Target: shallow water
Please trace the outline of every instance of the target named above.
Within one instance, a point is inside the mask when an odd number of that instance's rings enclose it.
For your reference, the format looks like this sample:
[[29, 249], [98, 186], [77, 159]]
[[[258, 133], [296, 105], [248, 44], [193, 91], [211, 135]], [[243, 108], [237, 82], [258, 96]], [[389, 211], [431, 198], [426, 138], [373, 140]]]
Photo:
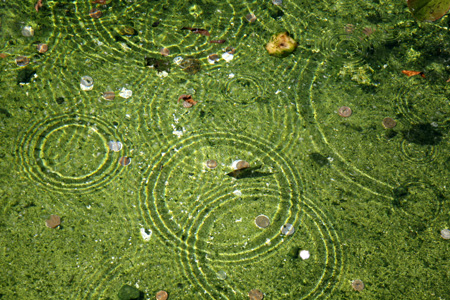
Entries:
[[[140, 289], [142, 299], [154, 299], [157, 292], [166, 289], [170, 299], [248, 299], [249, 290], [260, 289], [266, 299], [449, 299], [448, 275], [450, 242], [442, 238], [439, 231], [450, 227], [450, 212], [447, 188], [450, 166], [448, 130], [450, 117], [448, 72], [449, 55], [448, 16], [434, 23], [417, 23], [411, 16], [404, 1], [285, 1], [278, 6], [269, 1], [108, 1], [104, 4], [46, 0], [36, 12], [34, 2], [0, 2], [0, 165], [1, 250], [0, 269], [0, 299], [117, 299], [120, 288], [126, 284]], [[293, 54], [281, 59], [269, 55], [264, 47], [272, 35], [286, 30], [300, 44]], [[231, 166], [236, 159], [248, 161], [252, 169], [236, 175]], [[61, 216], [61, 225], [53, 229], [45, 226], [51, 214]], [[255, 218], [262, 214], [271, 219], [267, 228], [256, 227]], [[381, 123], [386, 116], [395, 119], [396, 127], [386, 130]], [[82, 76], [93, 78], [93, 89], [82, 90]], [[350, 117], [342, 117], [337, 113], [343, 105], [353, 110]], [[16, 57], [25, 56], [31, 61], [27, 66], [17, 66]], [[352, 281], [359, 279], [365, 284], [362, 291], [353, 290]], [[191, 95], [194, 105], [184, 108], [182, 95]], [[25, 37], [21, 32], [25, 26], [32, 26], [35, 36]], [[293, 235], [282, 235], [281, 228], [293, 224]], [[40, 54], [35, 46], [40, 43], [48, 44], [48, 51]], [[93, 18], [88, 14], [93, 8], [102, 11], [101, 18]], [[424, 76], [406, 76], [402, 70], [423, 72]], [[207, 59], [214, 53], [222, 59], [212, 65]], [[304, 260], [298, 256], [301, 250], [309, 250], [310, 257]], [[103, 99], [102, 94], [109, 91], [116, 93], [114, 99]], [[215, 169], [207, 168], [206, 161], [214, 159], [218, 164]], [[122, 157], [132, 158], [129, 166], [119, 163]], [[131, 98], [120, 97], [120, 91], [132, 91]], [[229, 62], [221, 58], [224, 53], [234, 54]], [[246, 15], [252, 13], [258, 18], [250, 23]], [[170, 49], [167, 57], [160, 55], [161, 48]], [[111, 141], [124, 145], [111, 150]]]

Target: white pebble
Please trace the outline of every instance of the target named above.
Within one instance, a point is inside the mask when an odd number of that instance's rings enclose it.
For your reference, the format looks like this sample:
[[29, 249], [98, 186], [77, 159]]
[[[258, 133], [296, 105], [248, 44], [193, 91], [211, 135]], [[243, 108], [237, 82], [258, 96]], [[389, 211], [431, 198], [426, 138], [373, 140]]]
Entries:
[[125, 88], [121, 88], [123, 89], [119, 92], [119, 96], [126, 99], [130, 98], [132, 95], [132, 91]]
[[231, 54], [227, 52], [226, 52], [222, 54], [222, 57], [225, 61], [230, 62], [233, 58], [233, 54]]
[[309, 257], [310, 259], [310, 252], [307, 250], [301, 250], [299, 254], [300, 257], [304, 260], [308, 259]]
[[152, 230], [143, 228], [141, 228], [140, 231], [142, 237], [144, 241], [149, 241], [152, 235]]
[[123, 146], [121, 142], [117, 141], [109, 141], [108, 144], [109, 149], [112, 151], [117, 152], [121, 150]]

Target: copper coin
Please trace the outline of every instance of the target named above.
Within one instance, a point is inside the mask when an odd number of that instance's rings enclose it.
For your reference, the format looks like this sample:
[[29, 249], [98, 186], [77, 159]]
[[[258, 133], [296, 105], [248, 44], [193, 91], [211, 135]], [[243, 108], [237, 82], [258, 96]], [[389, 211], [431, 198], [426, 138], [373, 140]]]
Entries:
[[352, 111], [350, 107], [344, 106], [343, 106], [339, 108], [338, 113], [341, 117], [350, 117], [352, 115]]
[[352, 286], [354, 290], [358, 291], [362, 291], [364, 288], [364, 284], [362, 280], [356, 279], [358, 280], [353, 280], [352, 282]]
[[213, 160], [209, 160], [206, 162], [206, 166], [211, 169], [212, 169], [216, 168], [218, 164], [217, 161]]
[[46, 44], [41, 43], [36, 46], [39, 53], [44, 53], [48, 51], [48, 45]]
[[165, 291], [162, 290], [156, 293], [156, 299], [159, 300], [164, 300], [168, 299], [168, 293]]
[[244, 169], [250, 167], [249, 163], [246, 161], [240, 160], [236, 165], [236, 169], [239, 170]]
[[93, 18], [98, 18], [102, 17], [102, 12], [99, 10], [95, 8], [93, 8], [89, 13], [90, 17]]
[[60, 224], [60, 217], [56, 215], [51, 215], [49, 219], [45, 222], [47, 227], [51, 228], [55, 228], [59, 226]]
[[124, 156], [120, 158], [119, 161], [119, 162], [122, 166], [126, 166], [130, 164], [131, 162], [131, 158], [129, 157]]
[[253, 289], [248, 293], [250, 300], [262, 300], [264, 296], [262, 292], [260, 290], [256, 289]]
[[246, 18], [248, 22], [252, 23], [256, 21], [257, 17], [253, 14], [251, 13], [249, 14], [248, 14], [244, 17]]
[[170, 50], [167, 48], [164, 48], [160, 49], [160, 54], [165, 57], [166, 57], [170, 54]]
[[387, 117], [383, 119], [382, 124], [385, 129], [390, 129], [395, 127], [396, 125], [396, 121], [393, 119], [389, 117]]
[[270, 222], [269, 217], [268, 217], [264, 215], [260, 215], [255, 218], [255, 223], [257, 227], [262, 228], [267, 228], [270, 224]]
[[30, 59], [28, 57], [24, 56], [18, 56], [18, 58], [17, 56], [15, 60], [18, 67], [19, 65], [20, 67], [28, 65], [30, 63]]
[[111, 101], [115, 99], [115, 92], [111, 91], [106, 91], [108, 92], [104, 92], [102, 95], [102, 97], [106, 100]]

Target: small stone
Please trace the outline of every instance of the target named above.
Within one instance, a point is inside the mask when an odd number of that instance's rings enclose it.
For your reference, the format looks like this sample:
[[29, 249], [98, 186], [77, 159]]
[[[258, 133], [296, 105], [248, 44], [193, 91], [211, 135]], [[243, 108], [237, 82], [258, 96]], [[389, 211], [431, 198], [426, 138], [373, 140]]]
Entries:
[[293, 38], [289, 36], [288, 32], [282, 32], [272, 36], [269, 41], [265, 46], [266, 49], [269, 54], [276, 57], [281, 57], [279, 58], [285, 57], [294, 52], [298, 45], [298, 44]]
[[448, 229], [444, 229], [440, 231], [441, 235], [442, 238], [447, 240], [450, 239], [450, 230]]
[[51, 215], [49, 219], [45, 222], [47, 227], [51, 228], [55, 228], [59, 226], [60, 224], [60, 217], [56, 215]]
[[118, 296], [119, 300], [128, 300], [139, 299], [140, 295], [140, 291], [136, 288], [129, 285], [125, 285], [123, 286], [122, 286], [118, 293]]
[[358, 279], [357, 280], [353, 280], [352, 282], [352, 286], [355, 291], [362, 291], [364, 288], [365, 287], [363, 281]]
[[180, 62], [179, 65], [183, 71], [189, 74], [195, 74], [200, 71], [201, 67], [201, 63], [200, 60], [193, 58], [187, 58]]

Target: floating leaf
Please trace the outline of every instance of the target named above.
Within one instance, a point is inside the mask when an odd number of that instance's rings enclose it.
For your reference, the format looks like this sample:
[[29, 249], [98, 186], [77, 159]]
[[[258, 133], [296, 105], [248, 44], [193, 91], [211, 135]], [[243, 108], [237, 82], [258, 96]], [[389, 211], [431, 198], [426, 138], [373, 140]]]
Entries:
[[445, 15], [450, 8], [450, 0], [408, 0], [408, 6], [410, 11], [415, 19], [419, 21], [425, 21], [432, 22], [440, 18]]

